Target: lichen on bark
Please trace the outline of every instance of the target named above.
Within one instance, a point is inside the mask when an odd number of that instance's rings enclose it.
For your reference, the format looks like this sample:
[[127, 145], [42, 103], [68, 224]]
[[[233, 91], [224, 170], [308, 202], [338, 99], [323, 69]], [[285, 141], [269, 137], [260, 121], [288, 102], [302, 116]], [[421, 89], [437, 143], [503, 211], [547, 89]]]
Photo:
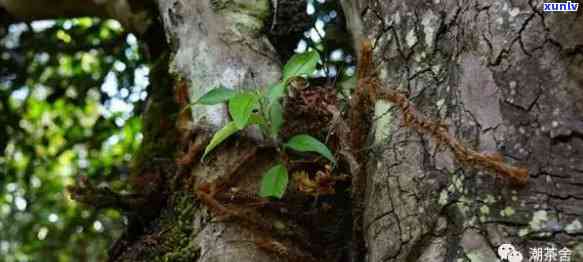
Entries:
[[[422, 261], [429, 256], [439, 261], [488, 261], [496, 258], [495, 248], [502, 243], [514, 243], [526, 256], [530, 247], [553, 245], [558, 248], [567, 247], [573, 251], [572, 259], [580, 259], [581, 253], [575, 252], [583, 241], [580, 236], [566, 229], [583, 210], [572, 208], [580, 203], [577, 185], [583, 177], [572, 160], [583, 151], [581, 140], [577, 133], [577, 102], [579, 89], [574, 85], [578, 80], [571, 72], [581, 67], [573, 48], [573, 43], [581, 43], [581, 39], [573, 39], [582, 29], [581, 16], [576, 14], [552, 15], [541, 12], [542, 1], [518, 2], [494, 0], [486, 2], [474, 1], [412, 1], [404, 2], [361, 1], [368, 37], [375, 40], [376, 57], [382, 58], [379, 74], [386, 84], [408, 92], [422, 112], [445, 120], [451, 132], [479, 151], [501, 151], [506, 159], [529, 168], [530, 178], [527, 187], [513, 188], [480, 170], [462, 169], [427, 137], [399, 129], [399, 120], [393, 122], [390, 133], [386, 128], [375, 132], [386, 132], [389, 137], [373, 151], [380, 157], [371, 165], [379, 167], [371, 175], [366, 220], [369, 261]], [[446, 230], [438, 230], [439, 219], [446, 219], [448, 226]]]
[[[267, 0], [249, 2], [237, 1], [199, 1], [195, 3], [188, 3], [181, 1], [161, 1], [160, 6], [162, 16], [171, 44], [175, 48], [171, 66], [176, 74], [180, 75], [188, 81], [191, 102], [195, 101], [203, 94], [211, 89], [221, 85], [233, 89], [245, 89], [264, 88], [278, 80], [280, 75], [280, 64], [273, 48], [262, 33], [270, 12], [270, 6]], [[226, 108], [222, 105], [214, 106], [202, 106], [194, 105], [192, 109], [193, 125], [205, 124], [217, 127], [223, 125], [227, 118]]]

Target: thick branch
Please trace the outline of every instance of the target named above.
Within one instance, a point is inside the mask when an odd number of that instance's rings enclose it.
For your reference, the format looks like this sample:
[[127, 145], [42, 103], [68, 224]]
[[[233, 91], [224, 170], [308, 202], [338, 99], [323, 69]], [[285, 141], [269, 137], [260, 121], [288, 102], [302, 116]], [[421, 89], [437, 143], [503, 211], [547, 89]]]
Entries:
[[98, 4], [95, 2], [104, 2], [102, 1], [92, 1], [86, 0], [82, 1], [74, 0], [46, 0], [42, 1], [36, 0], [0, 0], [0, 6], [7, 10], [12, 15], [20, 19], [28, 21], [45, 19], [66, 18], [85, 16], [108, 17], [105, 4]]
[[121, 0], [0, 0], [0, 9], [3, 9], [15, 18], [20, 20], [27, 21], [50, 19], [67, 18], [82, 17], [86, 16], [116, 19], [125, 26], [127, 30], [143, 33], [149, 24], [148, 14], [145, 10], [146, 6], [141, 4], [139, 8], [129, 4], [135, 1]]

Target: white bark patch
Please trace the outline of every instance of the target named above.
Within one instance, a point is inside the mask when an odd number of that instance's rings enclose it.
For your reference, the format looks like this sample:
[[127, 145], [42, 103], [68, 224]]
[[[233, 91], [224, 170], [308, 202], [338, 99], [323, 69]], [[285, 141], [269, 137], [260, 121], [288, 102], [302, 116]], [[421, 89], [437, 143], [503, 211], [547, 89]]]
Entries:
[[529, 224], [532, 229], [538, 230], [542, 228], [542, 226], [547, 219], [547, 212], [543, 210], [540, 210], [535, 212], [534, 211], [532, 219]]
[[242, 70], [238, 70], [235, 68], [226, 68], [226, 69], [221, 75], [222, 80], [223, 78], [223, 83], [224, 83], [229, 86], [234, 86], [241, 83], [241, 81], [244, 79], [246, 71]]
[[423, 16], [421, 24], [423, 25], [423, 30], [425, 35], [425, 39], [426, 45], [428, 49], [432, 49], [433, 48], [434, 40], [438, 24], [439, 18], [430, 10]]
[[414, 29], [413, 29], [407, 33], [406, 38], [406, 42], [408, 47], [412, 47], [417, 42], [417, 38], [416, 33]]
[[383, 141], [391, 136], [392, 129], [391, 126], [391, 121], [394, 119], [392, 113], [388, 110], [393, 106], [388, 103], [382, 101], [378, 101], [375, 106], [375, 119], [377, 119], [374, 124], [375, 124], [374, 141], [375, 144], [382, 143]]
[[520, 9], [518, 8], [512, 8], [509, 13], [511, 17], [515, 17], [516, 16], [520, 13]]
[[574, 221], [565, 227], [565, 231], [569, 234], [574, 234], [583, 232], [583, 226], [579, 220], [577, 219], [574, 220]]
[[396, 12], [394, 16], [393, 20], [395, 24], [399, 24], [401, 21], [400, 13], [398, 12]]
[[[174, 3], [160, 2], [160, 10], [167, 10], [162, 17], [167, 31], [178, 48], [174, 57], [173, 65], [175, 72], [189, 82], [190, 101], [195, 101], [211, 89], [220, 86], [235, 89], [249, 89], [266, 87], [280, 78], [280, 68], [273, 49], [264, 36], [259, 34], [263, 24], [261, 12], [268, 9], [257, 1], [257, 5], [252, 5], [247, 2], [238, 3], [242, 9], [226, 9], [226, 7], [215, 13], [208, 0], [193, 3], [183, 0], [179, 0]], [[201, 124], [218, 128], [228, 122], [228, 113], [225, 105], [210, 106], [194, 105], [192, 109], [193, 122], [195, 126]]]

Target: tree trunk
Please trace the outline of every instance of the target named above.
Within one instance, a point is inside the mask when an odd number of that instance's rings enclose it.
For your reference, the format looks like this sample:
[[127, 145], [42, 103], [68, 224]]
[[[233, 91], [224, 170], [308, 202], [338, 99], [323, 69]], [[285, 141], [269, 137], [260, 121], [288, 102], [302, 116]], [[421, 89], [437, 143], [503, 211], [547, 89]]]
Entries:
[[[169, 79], [168, 85], [156, 85], [163, 82], [153, 81], [151, 88], [171, 90], [180, 107], [173, 113], [179, 116], [170, 120], [177, 124], [173, 137], [178, 137], [176, 150], [182, 149], [187, 151], [205, 138], [211, 131], [215, 131], [226, 123], [228, 115], [225, 105], [210, 106], [194, 105], [190, 107], [191, 117], [185, 116], [180, 111], [188, 105], [186, 101], [194, 102], [203, 94], [219, 86], [235, 89], [252, 89], [264, 87], [277, 81], [280, 76], [280, 63], [273, 48], [262, 31], [270, 17], [270, 3], [266, 0], [251, 1], [159, 1], [160, 18], [164, 28], [166, 38], [170, 45], [169, 69], [172, 74], [160, 77]], [[250, 154], [256, 149], [248, 142], [232, 141], [228, 150], [220, 148], [206, 163], [199, 162], [200, 154], [186, 163], [164, 175], [167, 186], [163, 193], [167, 201], [158, 218], [145, 224], [146, 230], [138, 236], [125, 235], [116, 245], [110, 261], [148, 261], [152, 260], [171, 261], [274, 261], [274, 255], [260, 250], [254, 243], [260, 237], [230, 218], [220, 219], [211, 215], [211, 207], [202, 204], [196, 196], [196, 190], [203, 184], [228, 175], [240, 161], [249, 162], [252, 156], [254, 160], [250, 167], [243, 167], [244, 181], [232, 184], [237, 187], [252, 190], [256, 190], [258, 178], [273, 161], [272, 157], [264, 153]], [[148, 143], [158, 144], [157, 135], [148, 140], [145, 135], [143, 148], [149, 148]], [[150, 161], [153, 152], [142, 152], [141, 161]], [[146, 126], [145, 133], [161, 128], [153, 125], [150, 131]], [[183, 157], [182, 152], [174, 152], [176, 158]], [[169, 129], [162, 129], [159, 135], [164, 136]], [[249, 136], [259, 140], [258, 135], [251, 132]], [[155, 104], [156, 97], [152, 97], [151, 104]], [[140, 160], [136, 165], [141, 166]]]
[[388, 88], [397, 88], [406, 92], [420, 111], [433, 118], [445, 120], [451, 133], [479, 151], [499, 152], [516, 165], [528, 167], [529, 181], [525, 187], [512, 187], [490, 172], [460, 167], [450, 152], [444, 151], [428, 137], [400, 126], [400, 114], [387, 104], [377, 104], [376, 114], [390, 113], [376, 124], [373, 151], [376, 158], [370, 165], [375, 168], [370, 174], [367, 192], [367, 204], [364, 225], [368, 247], [368, 261], [496, 261], [497, 247], [504, 243], [513, 244], [528, 261], [530, 248], [556, 247], [556, 251], [566, 247], [572, 251], [571, 262], [583, 259], [583, 243], [581, 221], [583, 214], [582, 184], [583, 122], [582, 49], [583, 17], [580, 10], [576, 13], [542, 13], [542, 1], [360, 1], [368, 37], [374, 39], [375, 55], [379, 65], [379, 74]]
[[[583, 261], [583, 116], [583, 18], [581, 11], [569, 13], [543, 13], [541, 1], [404, 1], [360, 0], [344, 6], [355, 41], [362, 35], [373, 41], [375, 62], [384, 88], [402, 90], [425, 117], [445, 122], [450, 134], [477, 151], [501, 153], [507, 162], [528, 168], [529, 178], [526, 186], [516, 187], [495, 172], [461, 165], [449, 150], [418, 130], [402, 126], [400, 109], [387, 102], [377, 102], [370, 149], [363, 225], [366, 255], [355, 261], [497, 261], [497, 247], [505, 243], [513, 244], [527, 262], [532, 248], [567, 248], [572, 252], [571, 261]], [[280, 57], [266, 36], [274, 5], [269, 0], [189, 0], [157, 0], [157, 6], [168, 45], [153, 54], [161, 60], [152, 71], [150, 101], [144, 116], [144, 138], [142, 151], [135, 156], [134, 183], [138, 191], [148, 195], [126, 233], [113, 247], [110, 261], [311, 261], [320, 257], [310, 246], [310, 227], [284, 216], [250, 217], [251, 227], [238, 217], [217, 217], [213, 205], [196, 191], [208, 182], [227, 177], [229, 187], [256, 193], [260, 177], [275, 161], [272, 152], [255, 148], [262, 139], [258, 132], [251, 131], [223, 145], [205, 162], [199, 162], [200, 155], [187, 161], [208, 138], [208, 134], [226, 123], [228, 114], [225, 106], [191, 106], [190, 117], [181, 110], [212, 88], [221, 85], [231, 89], [264, 88], [280, 79], [281, 71]], [[153, 47], [163, 39], [159, 35], [144, 37]], [[155, 204], [160, 203], [153, 214], [142, 214]], [[279, 27], [295, 20], [278, 20]], [[363, 26], [359, 26], [361, 13]]]

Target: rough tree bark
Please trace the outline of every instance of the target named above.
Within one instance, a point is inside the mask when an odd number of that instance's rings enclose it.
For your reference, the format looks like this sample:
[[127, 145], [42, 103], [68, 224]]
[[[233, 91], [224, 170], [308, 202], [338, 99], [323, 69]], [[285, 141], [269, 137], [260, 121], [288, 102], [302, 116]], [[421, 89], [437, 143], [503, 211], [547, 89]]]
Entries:
[[[378, 116], [371, 138], [369, 171], [363, 225], [368, 255], [360, 261], [497, 261], [496, 247], [503, 243], [512, 243], [528, 258], [529, 248], [553, 246], [559, 249], [566, 247], [573, 251], [572, 262], [583, 259], [583, 83], [583, 19], [582, 13], [542, 13], [542, 1], [438, 1], [392, 1], [358, 0], [355, 5], [359, 10], [344, 10], [349, 15], [362, 15], [363, 27], [351, 23], [354, 36], [364, 35], [373, 41], [379, 76], [387, 88], [396, 88], [407, 93], [418, 109], [430, 117], [447, 122], [451, 133], [476, 150], [497, 152], [516, 165], [529, 167], [529, 183], [523, 187], [512, 187], [503, 179], [483, 170], [461, 168], [450, 152], [436, 145], [431, 138], [401, 126], [400, 113], [388, 103], [378, 102], [374, 112]], [[165, 184], [156, 190], [166, 201], [160, 212], [118, 241], [112, 261], [287, 261], [290, 257], [260, 248], [254, 241], [263, 237], [235, 222], [214, 221], [207, 208], [193, 195], [193, 187], [229, 173], [230, 168], [248, 156], [254, 142], [233, 140], [217, 151], [215, 159], [207, 164], [192, 163], [188, 168], [172, 166], [144, 167], [155, 158], [179, 158], [187, 140], [175, 139], [203, 126], [215, 130], [227, 121], [226, 107], [192, 107], [191, 125], [172, 127], [179, 108], [170, 98], [182, 95], [186, 86], [189, 102], [219, 84], [234, 89], [264, 87], [279, 79], [281, 68], [279, 57], [266, 34], [272, 15], [273, 3], [267, 0], [196, 0], [160, 0], [156, 3], [169, 47], [169, 63], [159, 63], [153, 72], [152, 90], [162, 90], [152, 96], [144, 119], [146, 128], [143, 149], [136, 158], [135, 176], [140, 177], [135, 184], [150, 187], [152, 182]], [[256, 191], [260, 174], [275, 161], [268, 152], [258, 152], [250, 165], [243, 168], [244, 177], [233, 186]], [[31, 18], [31, 13], [9, 7], [18, 1], [4, 1], [0, 3], [11, 15]], [[300, 241], [285, 242], [289, 250], [304, 249]], [[197, 132], [193, 144], [200, 143], [204, 136]], [[33, 12], [32, 18], [52, 16]], [[246, 136], [261, 140], [257, 134], [251, 132]], [[292, 230], [305, 231], [311, 229], [298, 226]], [[291, 221], [283, 221], [284, 227], [294, 225]], [[294, 20], [279, 20], [280, 26]]]
[[433, 118], [446, 120], [451, 132], [480, 151], [497, 151], [516, 164], [528, 167], [530, 176], [526, 187], [514, 188], [489, 174], [476, 170], [460, 169], [449, 152], [442, 152], [429, 138], [399, 127], [399, 114], [391, 110], [390, 105], [377, 104], [378, 115], [388, 110], [390, 117], [376, 124], [374, 154], [379, 158], [370, 165], [376, 168], [370, 175], [365, 226], [369, 254], [368, 261], [496, 261], [496, 247], [504, 243], [515, 244], [527, 261], [529, 248], [555, 246], [557, 250], [566, 247], [573, 251], [572, 261], [581, 261], [583, 246], [581, 220], [583, 213], [582, 185], [583, 181], [582, 164], [583, 142], [581, 135], [583, 88], [581, 80], [582, 72], [583, 17], [578, 13], [542, 13], [542, 1], [360, 1], [368, 37], [375, 40], [375, 56], [378, 60], [380, 75], [388, 87], [404, 89], [420, 109]]

